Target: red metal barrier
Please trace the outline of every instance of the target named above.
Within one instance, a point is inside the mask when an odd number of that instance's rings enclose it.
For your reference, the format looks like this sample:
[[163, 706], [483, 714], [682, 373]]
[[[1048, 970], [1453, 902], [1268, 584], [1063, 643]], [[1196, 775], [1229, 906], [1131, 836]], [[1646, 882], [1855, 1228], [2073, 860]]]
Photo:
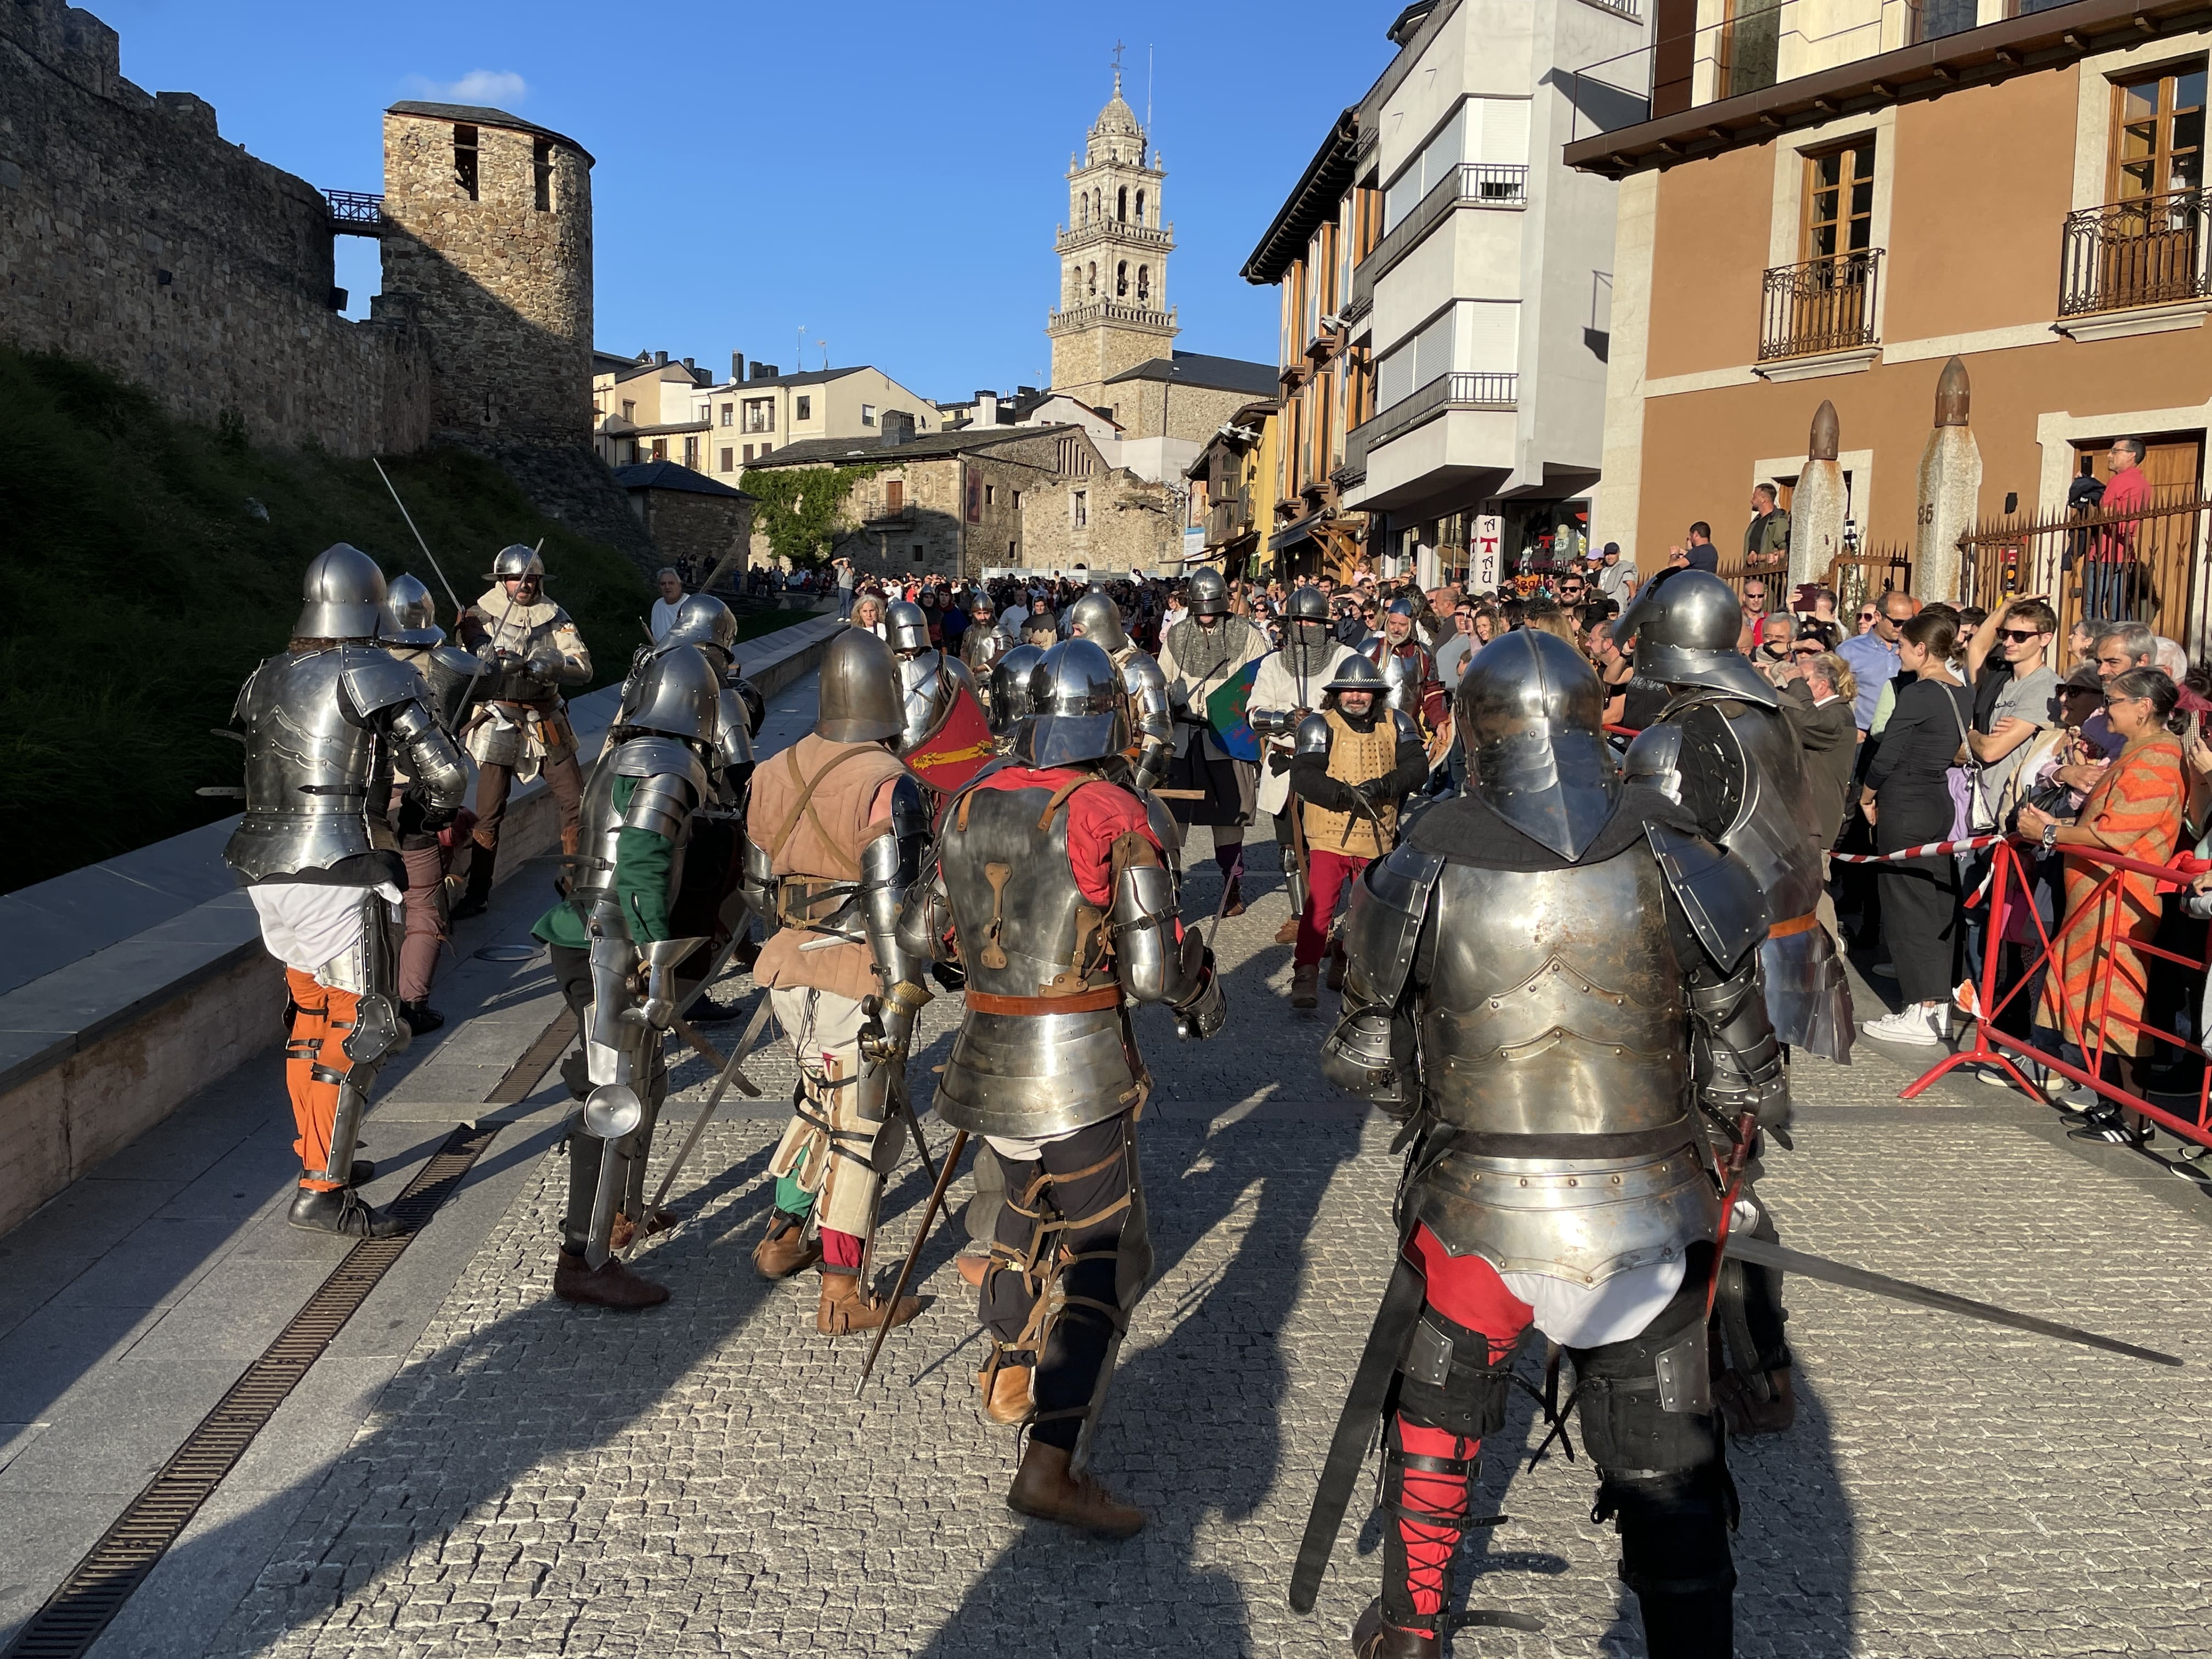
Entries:
[[[2014, 839], [1998, 843], [1985, 897], [1990, 908], [1973, 1045], [1947, 1057], [1901, 1092], [1901, 1098], [1913, 1099], [1950, 1070], [1975, 1061], [2000, 1066], [2031, 1094], [2040, 1095], [2010, 1056], [2021, 1055], [2188, 1140], [2212, 1147], [2212, 1063], [2200, 1079], [2194, 1120], [2171, 1112], [2103, 1079], [2103, 1063], [2113, 1028], [2157, 1039], [2211, 1063], [2207, 1049], [2112, 1008], [2111, 964], [2116, 945], [2146, 962], [2166, 961], [2203, 976], [2208, 963], [2177, 954], [2147, 940], [2118, 939], [2125, 907], [2118, 896], [2124, 877], [2130, 873], [2155, 877], [2165, 891], [2175, 890], [2212, 867], [2212, 862], [2182, 854], [2166, 865], [2147, 863], [2099, 848], [2067, 846], [2064, 858], [2106, 866], [2106, 872], [2061, 921], [2055, 932], [2046, 932], [2027, 884], [2027, 865], [2020, 850], [2033, 844]], [[2081, 1050], [2087, 1070], [1994, 1027], [1994, 1017], [2038, 979], [2037, 969], [2053, 969], [2057, 945], [2094, 920], [2099, 927], [2093, 961], [2103, 965], [2086, 1021], [2079, 1020], [2061, 988], [2054, 1000], [2063, 1022], [2060, 1036]], [[2040, 948], [2027, 961], [2011, 988], [2000, 997], [1997, 988], [2008, 920], [2016, 908], [2031, 921]]]

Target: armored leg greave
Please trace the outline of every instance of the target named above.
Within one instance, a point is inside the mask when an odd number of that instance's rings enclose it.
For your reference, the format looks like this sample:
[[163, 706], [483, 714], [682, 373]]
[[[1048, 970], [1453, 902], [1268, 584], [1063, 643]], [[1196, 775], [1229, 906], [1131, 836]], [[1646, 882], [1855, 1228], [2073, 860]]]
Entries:
[[1274, 837], [1279, 848], [1291, 909], [1294, 915], [1303, 915], [1308, 907], [1307, 879], [1297, 859], [1291, 814], [1298, 809], [1299, 803], [1294, 799], [1288, 803], [1283, 811], [1272, 815]]

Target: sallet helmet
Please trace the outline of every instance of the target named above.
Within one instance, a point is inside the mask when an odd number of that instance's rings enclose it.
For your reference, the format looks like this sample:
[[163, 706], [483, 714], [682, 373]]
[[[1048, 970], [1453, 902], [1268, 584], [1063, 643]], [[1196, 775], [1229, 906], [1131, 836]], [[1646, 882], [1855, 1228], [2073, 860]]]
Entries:
[[410, 574], [403, 574], [388, 581], [385, 609], [376, 636], [378, 644], [389, 647], [434, 647], [443, 643], [446, 635], [436, 623], [434, 599], [424, 584]]
[[696, 593], [687, 596], [678, 605], [674, 620], [661, 642], [664, 647], [680, 644], [709, 647], [719, 651], [726, 657], [733, 656], [738, 631], [738, 619], [723, 601], [708, 594]]
[[1188, 591], [1188, 608], [1193, 617], [1214, 617], [1226, 615], [1230, 607], [1226, 580], [1219, 571], [1206, 568], [1194, 572], [1189, 579]]
[[1605, 690], [1581, 654], [1564, 641], [1542, 630], [1516, 629], [1484, 647], [1470, 662], [1458, 692], [1455, 714], [1470, 757], [1470, 787], [1510, 823], [1564, 858], [1577, 859], [1612, 816], [1621, 785], [1602, 727]]
[[1353, 654], [1346, 656], [1323, 689], [1328, 693], [1347, 691], [1369, 691], [1380, 697], [1388, 696], [1392, 687], [1374, 661], [1365, 657]]
[[368, 556], [349, 544], [339, 543], [319, 553], [307, 568], [302, 586], [303, 608], [292, 632], [296, 639], [368, 640], [377, 636], [387, 594], [386, 582], [380, 568]]
[[906, 601], [896, 601], [888, 607], [886, 621], [890, 646], [895, 652], [904, 653], [928, 648], [930, 642], [927, 617], [919, 605]]
[[532, 548], [514, 543], [501, 550], [495, 556], [488, 579], [495, 582], [534, 576], [543, 582], [545, 574], [542, 558]]
[[1054, 645], [1030, 674], [1030, 687], [1034, 712], [1018, 739], [1018, 753], [1025, 764], [1042, 768], [1096, 761], [1120, 753], [1127, 745], [1127, 726], [1121, 686], [1111, 659], [1103, 648], [1089, 639], [1075, 638]]
[[879, 741], [896, 737], [904, 726], [904, 710], [897, 663], [889, 646], [870, 629], [854, 625], [836, 635], [825, 652], [819, 678], [819, 715], [815, 732], [826, 740], [842, 743]]
[[1031, 676], [1046, 655], [1042, 647], [1024, 643], [1012, 647], [1000, 656], [992, 669], [989, 719], [992, 732], [1003, 736], [1013, 730], [1018, 722], [1026, 720], [1036, 710], [1031, 696]]
[[654, 656], [641, 669], [633, 702], [624, 719], [628, 726], [710, 744], [715, 741], [720, 722], [719, 699], [720, 678], [699, 648], [681, 646]]
[[1094, 587], [1077, 600], [1066, 612], [1066, 623], [1071, 635], [1090, 639], [1110, 654], [1125, 649], [1129, 643], [1118, 605], [1103, 591]]
[[1694, 686], [1719, 690], [1770, 708], [1779, 708], [1777, 690], [1735, 649], [1742, 629], [1742, 611], [1736, 595], [1721, 578], [1702, 570], [1676, 569], [1662, 572], [1644, 587], [1613, 630], [1615, 641], [1626, 644], [1633, 638], [1633, 661], [1639, 675], [1674, 687]]

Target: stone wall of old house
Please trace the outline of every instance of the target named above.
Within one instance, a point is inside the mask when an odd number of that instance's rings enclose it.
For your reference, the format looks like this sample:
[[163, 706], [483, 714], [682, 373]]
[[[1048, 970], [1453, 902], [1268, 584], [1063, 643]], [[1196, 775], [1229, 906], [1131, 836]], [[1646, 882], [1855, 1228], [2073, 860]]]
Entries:
[[[649, 489], [631, 492], [632, 507], [640, 510], [641, 523], [665, 562], [683, 559], [696, 560], [696, 572], [702, 580], [726, 557], [750, 547], [754, 501], [744, 496], [722, 496], [682, 490]], [[731, 568], [741, 572], [746, 566], [742, 557]]]
[[311, 440], [346, 455], [420, 448], [431, 431], [430, 362], [422, 341], [406, 328], [347, 321], [333, 309], [333, 241], [326, 199], [313, 186], [221, 139], [214, 108], [190, 93], [148, 94], [120, 76], [117, 33], [90, 14], [53, 0], [9, 0], [0, 7], [0, 337], [27, 350], [52, 350], [93, 362], [151, 391], [179, 416], [211, 423], [234, 410], [254, 441], [288, 446]]
[[[481, 123], [476, 125], [477, 191], [473, 201], [456, 178], [454, 122], [394, 109], [385, 113], [383, 288], [379, 310], [417, 325], [425, 335], [433, 372], [433, 427], [488, 440], [590, 443], [592, 432], [591, 376], [592, 288], [590, 158], [573, 143], [542, 132]], [[539, 209], [536, 173], [538, 144], [545, 143], [551, 170], [546, 207]]]

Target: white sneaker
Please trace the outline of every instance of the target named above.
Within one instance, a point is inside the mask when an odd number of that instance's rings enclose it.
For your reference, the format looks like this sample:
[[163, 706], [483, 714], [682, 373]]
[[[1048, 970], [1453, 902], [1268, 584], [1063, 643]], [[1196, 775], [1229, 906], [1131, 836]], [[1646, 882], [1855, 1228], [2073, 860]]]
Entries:
[[1866, 1024], [1862, 1030], [1869, 1039], [1911, 1046], [1942, 1046], [1943, 1039], [1921, 1005], [1911, 1004], [1896, 1012]]

